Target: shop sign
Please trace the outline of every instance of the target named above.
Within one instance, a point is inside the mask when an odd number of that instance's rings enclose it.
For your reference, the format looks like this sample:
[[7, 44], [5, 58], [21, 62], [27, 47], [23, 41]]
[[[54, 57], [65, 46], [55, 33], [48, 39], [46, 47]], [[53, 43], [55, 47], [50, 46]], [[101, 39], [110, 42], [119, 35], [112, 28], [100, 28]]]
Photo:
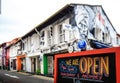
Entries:
[[64, 82], [73, 83], [117, 83], [115, 81], [116, 76], [115, 61], [115, 55], [114, 53], [111, 53], [107, 54], [97, 54], [97, 57], [96, 55], [86, 56], [79, 56], [66, 58], [62, 58], [58, 59], [58, 82], [56, 83], [66, 83]]

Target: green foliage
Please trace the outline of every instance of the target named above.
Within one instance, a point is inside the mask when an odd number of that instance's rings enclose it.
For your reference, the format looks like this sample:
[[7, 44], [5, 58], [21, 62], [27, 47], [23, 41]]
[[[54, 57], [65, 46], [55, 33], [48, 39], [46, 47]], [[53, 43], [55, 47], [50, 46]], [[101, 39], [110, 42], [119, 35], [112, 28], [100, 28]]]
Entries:
[[40, 75], [40, 69], [37, 69], [36, 74], [39, 75]]

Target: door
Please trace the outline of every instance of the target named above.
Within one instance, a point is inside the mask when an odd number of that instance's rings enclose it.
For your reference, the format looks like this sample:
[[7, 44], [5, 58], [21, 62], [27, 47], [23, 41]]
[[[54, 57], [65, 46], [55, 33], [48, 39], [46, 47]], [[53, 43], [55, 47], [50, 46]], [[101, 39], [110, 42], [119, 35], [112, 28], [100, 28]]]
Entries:
[[14, 59], [13, 62], [13, 69], [16, 70], [16, 59]]
[[36, 58], [31, 58], [31, 63], [32, 61], [31, 66], [31, 70], [32, 72], [36, 72]]
[[48, 73], [49, 75], [53, 75], [53, 67], [54, 69], [53, 62], [53, 56], [49, 56], [47, 57], [48, 65]]
[[36, 72], [36, 58], [34, 58], [34, 72]]

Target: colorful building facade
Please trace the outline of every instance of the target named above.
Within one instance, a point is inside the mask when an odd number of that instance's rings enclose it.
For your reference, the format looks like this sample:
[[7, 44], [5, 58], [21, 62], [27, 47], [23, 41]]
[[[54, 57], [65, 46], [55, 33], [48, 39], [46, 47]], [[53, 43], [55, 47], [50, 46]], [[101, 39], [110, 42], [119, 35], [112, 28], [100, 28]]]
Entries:
[[0, 43], [0, 69], [2, 69], [2, 48]]
[[6, 52], [5, 47], [6, 49], [6, 43], [3, 43], [2, 46], [2, 68], [5, 69], [6, 69]]

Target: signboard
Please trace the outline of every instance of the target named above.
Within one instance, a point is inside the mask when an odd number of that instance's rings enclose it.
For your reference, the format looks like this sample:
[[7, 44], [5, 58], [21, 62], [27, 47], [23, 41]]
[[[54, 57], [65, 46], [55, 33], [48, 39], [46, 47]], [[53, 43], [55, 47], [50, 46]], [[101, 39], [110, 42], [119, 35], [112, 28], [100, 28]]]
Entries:
[[72, 83], [84, 83], [85, 80], [86, 82], [87, 83], [102, 83], [100, 82], [105, 83], [115, 83], [115, 77], [116, 79], [115, 70], [115, 54], [113, 53], [109, 54], [100, 54], [96, 56], [96, 55], [87, 56], [75, 57], [66, 58], [62, 58], [58, 60], [58, 70], [59, 82], [57, 83], [63, 83], [67, 82]]
[[[119, 51], [120, 49], [118, 50], [111, 48], [107, 48], [105, 49], [101, 49], [97, 50], [87, 51], [76, 53], [72, 53], [56, 55], [55, 58], [55, 66], [54, 64], [55, 73], [54, 83], [119, 83], [118, 80], [119, 74], [120, 76], [119, 69], [120, 69], [119, 66], [115, 66], [118, 65], [120, 62], [119, 60], [118, 60], [120, 57], [118, 55], [120, 55]], [[119, 58], [115, 58], [118, 57], [119, 57]]]

